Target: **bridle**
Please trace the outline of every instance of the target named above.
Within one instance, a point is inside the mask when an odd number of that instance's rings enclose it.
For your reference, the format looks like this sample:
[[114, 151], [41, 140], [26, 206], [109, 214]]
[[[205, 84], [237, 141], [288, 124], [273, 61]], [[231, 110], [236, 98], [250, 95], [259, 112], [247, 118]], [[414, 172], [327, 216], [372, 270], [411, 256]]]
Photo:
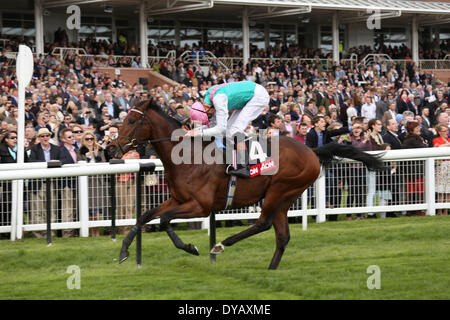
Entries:
[[[141, 141], [137, 141], [137, 136], [138, 130], [145, 120], [153, 131], [154, 128], [151, 122], [148, 118], [145, 112], [139, 110], [135, 108], [130, 110], [130, 112], [137, 112], [142, 116], [135, 126], [133, 133], [134, 138], [132, 140], [130, 137], [118, 135], [117, 138], [122, 138], [128, 140], [128, 143], [122, 146], [121, 144], [117, 143], [118, 146], [123, 155], [125, 154], [124, 149], [130, 146], [135, 149], [140, 146], [146, 146], [146, 145], [158, 142], [167, 141], [171, 140], [171, 137], [167, 137], [155, 139], [149, 139]], [[182, 124], [182, 128], [189, 130], [191, 127]]]

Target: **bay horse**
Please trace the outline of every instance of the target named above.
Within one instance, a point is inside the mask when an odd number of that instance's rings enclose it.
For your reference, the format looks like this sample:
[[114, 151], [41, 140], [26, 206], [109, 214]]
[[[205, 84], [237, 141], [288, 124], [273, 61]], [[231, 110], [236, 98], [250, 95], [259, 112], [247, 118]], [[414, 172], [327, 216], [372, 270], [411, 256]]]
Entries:
[[[171, 157], [171, 151], [178, 142], [170, 140], [172, 132], [180, 127], [180, 123], [170, 117], [152, 99], [141, 103], [131, 110], [124, 120], [117, 139], [111, 141], [107, 147], [108, 153], [118, 159], [129, 150], [141, 145], [151, 143], [162, 161], [171, 197], [156, 208], [144, 212], [123, 240], [118, 263], [125, 261], [129, 255], [128, 249], [140, 228], [150, 221], [159, 217], [161, 229], [165, 230], [176, 247], [194, 255], [199, 255], [198, 249], [193, 244], [185, 244], [175, 232], [170, 224], [171, 220], [208, 217], [211, 212], [223, 210], [227, 199], [227, 189], [230, 177], [225, 174], [225, 164], [173, 164]], [[229, 237], [216, 245], [211, 252], [217, 254], [223, 252], [224, 248], [244, 239], [274, 227], [276, 238], [276, 248], [268, 269], [277, 268], [290, 238], [287, 214], [288, 210], [306, 189], [315, 182], [319, 175], [321, 164], [328, 163], [337, 157], [354, 159], [362, 162], [371, 170], [381, 170], [383, 165], [377, 156], [368, 154], [353, 147], [332, 143], [313, 150], [289, 137], [279, 136], [279, 160], [277, 173], [273, 175], [261, 175], [247, 179], [238, 178], [232, 209], [250, 206], [264, 199], [260, 216], [256, 223], [245, 230]]]

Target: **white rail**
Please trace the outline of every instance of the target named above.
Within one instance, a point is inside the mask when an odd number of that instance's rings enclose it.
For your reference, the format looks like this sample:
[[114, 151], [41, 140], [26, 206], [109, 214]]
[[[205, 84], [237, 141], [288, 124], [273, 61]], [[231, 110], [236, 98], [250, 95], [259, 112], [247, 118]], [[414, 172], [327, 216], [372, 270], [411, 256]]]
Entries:
[[[288, 213], [289, 217], [302, 217], [303, 228], [306, 229], [306, 216], [316, 216], [316, 222], [325, 222], [328, 215], [351, 214], [419, 210], [425, 210], [427, 215], [435, 215], [438, 209], [450, 208], [450, 203], [440, 201], [436, 197], [435, 177], [437, 173], [436, 169], [445, 162], [450, 160], [450, 148], [426, 148], [387, 151], [382, 158], [387, 164], [397, 168], [397, 172], [402, 172], [398, 178], [400, 182], [398, 185], [401, 197], [405, 198], [404, 187], [408, 180], [423, 179], [423, 192], [418, 199], [412, 200], [404, 199], [388, 205], [367, 201], [368, 205], [355, 202], [355, 206], [345, 204], [344, 197], [366, 197], [370, 188], [370, 179], [366, 171], [356, 163], [343, 161], [331, 167], [321, 174], [315, 184], [308, 189], [291, 208]], [[15, 188], [5, 189], [8, 181], [22, 179], [26, 180], [29, 186], [33, 179], [62, 177], [77, 180], [78, 188], [74, 202], [80, 214], [71, 221], [52, 221], [52, 230], [67, 229], [80, 229], [80, 236], [87, 237], [89, 233], [89, 228], [111, 226], [111, 219], [105, 213], [103, 219], [94, 221], [89, 220], [89, 205], [87, 201], [91, 195], [92, 190], [88, 176], [106, 177], [115, 174], [134, 173], [139, 171], [139, 164], [143, 162], [154, 162], [156, 167], [155, 171], [158, 182], [154, 189], [146, 185], [143, 198], [146, 203], [143, 207], [145, 211], [148, 205], [156, 206], [169, 197], [164, 178], [164, 169], [160, 160], [126, 160], [124, 164], [97, 163], [93, 164], [80, 163], [71, 165], [65, 165], [61, 168], [53, 168], [47, 169], [47, 163], [27, 163], [21, 166], [14, 164], [0, 164], [0, 178], [3, 199], [8, 192], [13, 193]], [[24, 218], [24, 213], [13, 212], [15, 224], [7, 223], [0, 226], [0, 233], [7, 233], [16, 234], [18, 239], [23, 238], [23, 232], [29, 231], [46, 230], [46, 223], [36, 223]], [[250, 207], [224, 211], [216, 215], [216, 221], [257, 219], [259, 217], [261, 204], [256, 204]], [[116, 226], [124, 226], [135, 225], [135, 218], [118, 218]], [[185, 220], [179, 219], [173, 223], [186, 222], [202, 222], [202, 227], [207, 228], [209, 224], [207, 218]], [[381, 187], [392, 188], [390, 184], [377, 183], [374, 187], [373, 193]], [[333, 188], [342, 188], [342, 194], [332, 195]], [[351, 191], [359, 182], [360, 191]], [[357, 175], [351, 170], [355, 168], [360, 168]], [[153, 220], [150, 224], [158, 224], [160, 220]], [[333, 201], [337, 203], [334, 208], [330, 205]], [[341, 187], [336, 181], [342, 182]], [[0, 204], [5, 205], [5, 199]], [[344, 190], [344, 184], [348, 189]]]

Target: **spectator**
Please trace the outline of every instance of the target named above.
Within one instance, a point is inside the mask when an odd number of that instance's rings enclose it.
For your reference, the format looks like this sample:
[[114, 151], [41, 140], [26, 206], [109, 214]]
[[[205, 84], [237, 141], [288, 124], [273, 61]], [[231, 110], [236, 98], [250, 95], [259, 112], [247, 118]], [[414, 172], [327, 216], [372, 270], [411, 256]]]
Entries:
[[375, 104], [370, 96], [366, 96], [365, 99], [365, 103], [362, 105], [361, 110], [361, 116], [365, 117], [368, 121], [372, 119], [376, 118], [376, 104]]
[[395, 121], [397, 117], [396, 106], [395, 102], [390, 102], [388, 106], [388, 110], [385, 112], [381, 118], [376, 117], [381, 120], [383, 124], [386, 124], [389, 119], [394, 119]]
[[423, 107], [421, 111], [421, 119], [422, 127], [426, 130], [430, 129], [431, 127], [431, 122], [429, 116], [429, 108], [427, 107]]
[[[8, 131], [1, 137], [0, 146], [0, 163], [17, 163], [17, 131]], [[3, 226], [11, 224], [12, 185], [11, 181], [3, 181], [1, 185], [1, 194], [0, 217], [0, 226]], [[27, 161], [27, 155], [25, 151], [24, 157], [24, 161]]]
[[[348, 164], [347, 169], [345, 174], [346, 180], [345, 182], [348, 190], [347, 203], [347, 207], [352, 207], [354, 202], [356, 207], [360, 207], [364, 206], [364, 203], [366, 191], [366, 177], [365, 168], [359, 163]], [[368, 137], [364, 135], [362, 120], [361, 118], [353, 123], [351, 134], [343, 136], [342, 143], [344, 144], [351, 145], [367, 152], [370, 148], [370, 143]], [[352, 214], [346, 214], [346, 220], [352, 220]], [[361, 214], [356, 214], [356, 220], [361, 220]]]
[[294, 139], [304, 144], [305, 144], [307, 133], [309, 128], [307, 124], [305, 123], [300, 123], [298, 126], [298, 133], [295, 137], [294, 135]]
[[[61, 183], [62, 222], [73, 222], [75, 214], [76, 208], [75, 201], [76, 197], [77, 183], [77, 178], [62, 178]], [[74, 144], [74, 134], [70, 128], [66, 128], [61, 130], [60, 134], [61, 148], [61, 160], [62, 164], [73, 164], [78, 162], [77, 155]], [[75, 234], [75, 230], [71, 229], [69, 230], [63, 230], [62, 233], [63, 237], [73, 237]]]
[[[306, 138], [306, 145], [311, 148], [320, 147], [328, 143], [332, 142], [332, 137], [348, 133], [349, 131], [348, 127], [343, 127], [339, 129], [331, 130], [326, 130], [326, 122], [323, 116], [315, 116], [312, 122], [314, 128], [308, 131]], [[329, 182], [327, 186], [327, 193], [326, 191], [327, 201], [329, 206], [334, 206], [337, 202], [335, 193], [336, 187], [335, 181], [336, 183], [335, 175], [332, 169], [328, 169], [326, 172], [326, 176]], [[333, 215], [331, 218], [333, 221], [338, 216]]]
[[290, 114], [286, 114], [284, 118], [284, 128], [287, 133], [289, 137], [293, 138], [295, 133], [294, 131], [295, 129], [295, 123], [294, 125], [291, 121], [291, 116]]
[[[436, 167], [435, 178], [435, 182], [437, 197], [437, 202], [450, 202], [450, 160], [436, 160], [437, 164]], [[434, 147], [450, 147], [450, 138], [448, 137], [449, 127], [443, 124], [436, 125], [436, 132], [438, 133], [438, 137], [433, 140]], [[437, 215], [448, 215], [448, 209], [437, 209]]]
[[[29, 217], [29, 221], [33, 224], [41, 224], [46, 222], [46, 192], [47, 188], [50, 188], [51, 200], [51, 219], [54, 223], [56, 219], [56, 201], [55, 182], [51, 181], [49, 185], [45, 181], [39, 180], [33, 180], [31, 183], [31, 188], [32, 192], [31, 197], [31, 217]], [[41, 162], [60, 161], [62, 160], [61, 151], [59, 147], [50, 143], [51, 132], [46, 128], [40, 128], [37, 135], [39, 142], [31, 148], [31, 153], [29, 159], [30, 162]], [[35, 231], [31, 233], [36, 237], [41, 238], [45, 236], [47, 232]], [[56, 233], [52, 232], [52, 236]]]
[[85, 109], [82, 113], [80, 117], [77, 122], [80, 125], [89, 126], [90, 124], [97, 125], [97, 121], [93, 113], [90, 109]]
[[[388, 206], [389, 202], [393, 199], [391, 190], [393, 186], [393, 176], [396, 172], [392, 170], [395, 168], [395, 163], [391, 163], [391, 169], [387, 171], [376, 173], [376, 195], [379, 200], [379, 206]], [[379, 214], [380, 218], [386, 218], [386, 216], [392, 217], [396, 217], [395, 213], [390, 213], [386, 214], [386, 212], [380, 212]], [[391, 150], [390, 144], [384, 143], [379, 146], [379, 150]], [[370, 217], [370, 214], [367, 216]], [[373, 200], [372, 203], [373, 206]], [[370, 206], [370, 204], [367, 205]]]
[[290, 107], [289, 115], [290, 115], [292, 121], [297, 122], [301, 120], [302, 116], [300, 112], [300, 110], [299, 106], [295, 104], [291, 104]]
[[[446, 113], [440, 113], [437, 119], [437, 125], [441, 125], [441, 124], [445, 126], [450, 127], [450, 116], [449, 114], [445, 112]], [[450, 138], [450, 133], [448, 133], [448, 137]]]
[[75, 151], [79, 151], [78, 150], [81, 146], [81, 139], [84, 132], [84, 131], [83, 127], [77, 124], [73, 124], [71, 128], [74, 135], [74, 139], [73, 143], [75, 147]]
[[268, 118], [268, 123], [269, 127], [267, 128], [275, 129], [281, 131], [282, 131], [282, 128], [283, 122], [281, 118], [275, 114], [270, 114]]
[[[105, 205], [103, 201], [108, 193], [107, 186], [107, 182], [103, 176], [89, 176], [89, 184], [90, 188], [89, 197], [89, 221], [100, 220], [100, 216], [103, 212]], [[77, 155], [79, 161], [85, 161], [89, 163], [107, 162], [104, 150], [97, 142], [95, 135], [90, 132], [88, 132], [82, 135], [82, 147], [78, 150]], [[99, 236], [99, 227], [90, 228], [91, 237]]]
[[[346, 99], [346, 105], [347, 103], [348, 107], [346, 110], [347, 118], [347, 122], [348, 126], [352, 126], [353, 122], [352, 121], [353, 118], [358, 116], [358, 111], [352, 99], [348, 99], [347, 101]], [[345, 122], [342, 123], [345, 125]]]
[[[100, 110], [102, 110], [102, 107], [106, 106], [107, 107], [107, 111], [113, 119], [114, 118], [118, 118], [120, 111], [120, 110], [119, 106], [115, 103], [113, 102], [111, 93], [107, 93], [105, 96], [105, 100], [100, 106]], [[100, 114], [99, 110], [96, 114]]]
[[[423, 196], [424, 191], [423, 172], [423, 165], [416, 161], [409, 162], [410, 167], [409, 170], [410, 174], [406, 179], [406, 193], [410, 204], [420, 203]], [[405, 127], [407, 132], [404, 140], [401, 146], [405, 149], [412, 148], [425, 148], [428, 146], [420, 135], [420, 128], [419, 121], [411, 120], [406, 123]], [[416, 210], [406, 214], [409, 215], [424, 215], [424, 213]]]
[[172, 117], [174, 118], [182, 124], [184, 125], [189, 124], [190, 120], [188, 116], [186, 116], [185, 111], [185, 109], [182, 104], [178, 104], [175, 109], [176, 110], [176, 114]]
[[387, 121], [386, 128], [386, 132], [382, 137], [383, 141], [387, 143], [391, 146], [391, 149], [395, 149], [394, 150], [403, 148], [402, 147], [402, 143], [399, 138], [397, 132], [398, 134], [398, 124], [396, 120], [394, 119], [388, 119]]
[[[132, 219], [135, 211], [135, 200], [136, 194], [135, 175], [132, 173], [124, 173], [117, 176], [116, 192], [117, 198], [117, 219]], [[140, 159], [139, 153], [133, 150], [131, 150], [124, 155], [121, 159]], [[131, 229], [131, 227], [119, 227], [117, 233], [120, 234], [127, 234]]]
[[326, 130], [326, 123], [324, 117], [320, 116], [315, 116], [311, 124], [315, 127], [307, 132], [306, 145], [311, 148], [321, 147], [325, 144], [332, 142], [331, 137], [339, 135], [348, 133], [349, 131], [348, 127], [343, 127], [339, 129], [333, 130], [329, 130], [331, 131]]

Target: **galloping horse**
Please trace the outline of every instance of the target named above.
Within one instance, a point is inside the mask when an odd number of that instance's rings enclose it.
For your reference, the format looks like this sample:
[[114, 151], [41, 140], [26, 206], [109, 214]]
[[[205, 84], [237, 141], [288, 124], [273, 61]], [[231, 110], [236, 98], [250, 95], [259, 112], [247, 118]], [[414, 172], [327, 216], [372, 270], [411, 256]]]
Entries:
[[[110, 154], [118, 158], [131, 149], [144, 144], [152, 143], [163, 164], [171, 197], [156, 208], [146, 211], [123, 240], [119, 260], [119, 264], [129, 257], [128, 249], [140, 228], [151, 220], [159, 217], [161, 229], [165, 230], [176, 247], [194, 255], [199, 255], [197, 248], [191, 244], [185, 244], [174, 231], [169, 222], [174, 219], [184, 219], [210, 216], [210, 212], [223, 210], [226, 202], [226, 192], [230, 177], [225, 174], [225, 164], [173, 164], [171, 157], [172, 150], [178, 142], [170, 140], [172, 132], [180, 127], [180, 123], [166, 114], [154, 101], [150, 100], [141, 103], [129, 112], [120, 129], [118, 138], [110, 143], [107, 148]], [[222, 253], [224, 248], [251, 236], [267, 230], [273, 225], [276, 235], [276, 249], [268, 269], [277, 268], [290, 238], [287, 211], [299, 197], [319, 176], [321, 163], [328, 163], [336, 157], [354, 159], [362, 162], [371, 170], [381, 170], [383, 166], [378, 157], [363, 152], [351, 146], [345, 146], [332, 143], [313, 150], [292, 138], [279, 136], [279, 155], [278, 172], [273, 175], [261, 175], [248, 179], [238, 179], [234, 202], [231, 208], [240, 208], [252, 205], [264, 198], [261, 214], [257, 222], [247, 229], [224, 240], [213, 248], [211, 252]]]

